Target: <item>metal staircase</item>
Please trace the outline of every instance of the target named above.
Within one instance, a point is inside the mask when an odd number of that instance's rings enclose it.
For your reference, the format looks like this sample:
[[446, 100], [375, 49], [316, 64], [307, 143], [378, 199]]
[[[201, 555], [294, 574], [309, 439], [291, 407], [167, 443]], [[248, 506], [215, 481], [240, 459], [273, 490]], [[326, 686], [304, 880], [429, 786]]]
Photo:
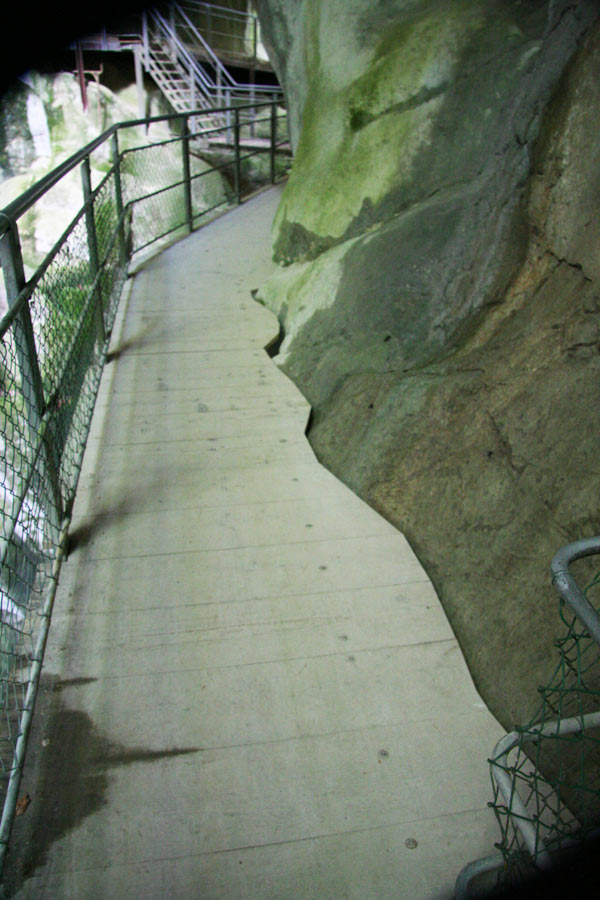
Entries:
[[[223, 23], [217, 29], [209, 24], [218, 16], [227, 23], [235, 14], [234, 29], [247, 27], [247, 15], [195, 0], [183, 0], [187, 8], [175, 2], [161, 12], [152, 9], [143, 13], [138, 33], [114, 34], [103, 33], [89, 36], [77, 43], [82, 50], [119, 51], [133, 51], [136, 62], [136, 79], [141, 93], [142, 71], [150, 75], [172, 107], [174, 111], [184, 113], [194, 110], [242, 104], [246, 105], [284, 95], [279, 85], [242, 84], [236, 81], [220, 57], [223, 53], [232, 58], [236, 55], [226, 43]], [[252, 81], [257, 63], [257, 16], [251, 16], [252, 34], [249, 62]], [[216, 52], [199, 28], [208, 28], [207, 32], [223, 48]], [[226, 116], [213, 113], [212, 117], [216, 124], [222, 124]], [[245, 59], [237, 52], [238, 64]], [[193, 21], [186, 9], [195, 17]], [[140, 117], [145, 114], [140, 108]]]
[[[169, 7], [168, 18], [155, 10], [144, 12], [142, 19], [142, 35], [122, 45], [124, 49], [131, 49], [138, 55], [143, 68], [153, 79], [175, 111], [180, 112], [226, 106], [241, 102], [246, 104], [282, 93], [278, 86], [262, 86], [238, 83], [226, 68], [184, 10], [176, 3]], [[200, 55], [209, 67], [203, 66], [198, 60]]]

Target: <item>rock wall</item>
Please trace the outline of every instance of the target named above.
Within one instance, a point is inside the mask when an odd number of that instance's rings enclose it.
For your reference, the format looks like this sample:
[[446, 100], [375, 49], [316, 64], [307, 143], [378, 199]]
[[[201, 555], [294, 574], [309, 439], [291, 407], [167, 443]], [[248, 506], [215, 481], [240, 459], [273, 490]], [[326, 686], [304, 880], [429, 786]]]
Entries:
[[566, 542], [600, 532], [600, 474], [595, 463], [599, 428], [600, 307], [599, 266], [600, 145], [594, 125], [599, 103], [600, 36], [596, 3], [392, 0], [258, 0], [263, 30], [288, 96], [296, 159], [273, 227], [274, 256], [282, 266], [261, 290], [261, 299], [279, 315], [284, 337], [277, 361], [302, 389], [315, 408], [309, 436], [320, 459], [406, 534], [433, 579], [483, 698], [507, 727], [528, 717], [537, 703], [536, 688], [553, 670], [552, 640], [560, 625], [547, 567], [555, 550]]

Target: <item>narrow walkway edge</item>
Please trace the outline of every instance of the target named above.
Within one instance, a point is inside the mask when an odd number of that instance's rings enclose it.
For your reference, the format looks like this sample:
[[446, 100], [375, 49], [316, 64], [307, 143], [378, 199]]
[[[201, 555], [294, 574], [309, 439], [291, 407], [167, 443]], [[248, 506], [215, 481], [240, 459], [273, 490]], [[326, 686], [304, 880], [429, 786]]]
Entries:
[[278, 333], [276, 318], [250, 297], [271, 272], [269, 232], [281, 191], [273, 188], [164, 251], [137, 273], [124, 297], [110, 362], [103, 378], [76, 501], [69, 554], [59, 585], [22, 790], [32, 797], [26, 814], [16, 819], [5, 878], [7, 895], [22, 898], [188, 900], [342, 900], [449, 900], [464, 862], [489, 853], [496, 837], [485, 760], [503, 731], [479, 698], [434, 589], [404, 537], [318, 464], [304, 435], [309, 405], [263, 349]]

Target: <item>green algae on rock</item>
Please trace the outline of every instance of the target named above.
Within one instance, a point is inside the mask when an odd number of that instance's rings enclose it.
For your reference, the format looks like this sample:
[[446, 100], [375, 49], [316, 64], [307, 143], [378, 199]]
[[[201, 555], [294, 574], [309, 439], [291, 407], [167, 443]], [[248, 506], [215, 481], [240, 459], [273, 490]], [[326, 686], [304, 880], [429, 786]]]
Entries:
[[[286, 33], [286, 55], [280, 57], [283, 79], [295, 80], [288, 97], [298, 153], [273, 229], [274, 257], [284, 265], [260, 291], [265, 303], [279, 314], [283, 335], [278, 361], [314, 404], [309, 439], [322, 462], [406, 534], [433, 579], [482, 696], [507, 729], [528, 716], [538, 701], [536, 689], [552, 668], [551, 643], [559, 622], [548, 574], [549, 559], [561, 544], [599, 532], [597, 456], [600, 311], [598, 300], [599, 145], [593, 129], [600, 98], [595, 73], [600, 63], [598, 8], [593, 2], [430, 2], [405, 0], [338, 4], [258, 0], [268, 41]], [[277, 28], [269, 17], [277, 9]]]

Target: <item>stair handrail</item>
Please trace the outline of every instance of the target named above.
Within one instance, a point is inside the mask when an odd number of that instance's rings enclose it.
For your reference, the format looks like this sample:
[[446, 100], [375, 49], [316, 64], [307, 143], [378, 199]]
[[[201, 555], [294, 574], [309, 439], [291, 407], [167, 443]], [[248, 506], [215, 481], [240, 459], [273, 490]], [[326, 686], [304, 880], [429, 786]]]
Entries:
[[278, 85], [263, 86], [254, 84], [245, 84], [237, 82], [215, 53], [212, 48], [179, 4], [173, 3], [172, 8], [182, 20], [186, 29], [188, 29], [207, 55], [211, 63], [220, 74], [222, 79], [226, 81], [234, 92], [249, 93], [247, 92], [262, 93], [282, 93], [282, 88]]
[[[205, 17], [206, 23], [207, 41], [219, 57], [220, 48], [225, 57], [236, 58], [244, 60], [251, 65], [256, 65], [258, 59], [259, 33], [260, 25], [257, 13], [250, 10], [237, 10], [200, 0], [177, 0], [181, 8]], [[218, 22], [222, 20], [244, 25], [244, 34], [242, 42], [245, 46], [248, 39], [246, 35], [248, 24], [251, 23], [251, 33], [252, 52], [243, 51], [239, 52], [226, 47], [218, 48], [219, 36], [229, 39], [233, 36], [226, 31], [221, 30], [213, 25], [213, 17]], [[234, 37], [241, 37], [239, 34]]]
[[[187, 49], [177, 36], [171, 25], [155, 9], [149, 12], [152, 21], [169, 43], [170, 49], [175, 52], [185, 69], [186, 73], [191, 73], [200, 89], [202, 104], [214, 104], [218, 91], [217, 86], [200, 65], [195, 58]], [[145, 48], [146, 60], [146, 68], [151, 69], [149, 48], [146, 44]]]
[[206, 2], [206, 0], [182, 0], [186, 5], [194, 8], [203, 7], [211, 11], [216, 11], [223, 14], [222, 18], [241, 19], [245, 20], [252, 19], [258, 19], [257, 13], [250, 11], [238, 10], [212, 3]]
[[222, 79], [229, 84], [232, 89], [236, 90], [245, 88], [245, 86], [239, 85], [220, 60], [216, 55], [208, 43], [182, 8], [178, 4], [174, 3], [171, 8], [181, 19], [184, 23], [186, 28], [192, 33], [194, 39], [203, 49], [211, 63], [220, 74]]

